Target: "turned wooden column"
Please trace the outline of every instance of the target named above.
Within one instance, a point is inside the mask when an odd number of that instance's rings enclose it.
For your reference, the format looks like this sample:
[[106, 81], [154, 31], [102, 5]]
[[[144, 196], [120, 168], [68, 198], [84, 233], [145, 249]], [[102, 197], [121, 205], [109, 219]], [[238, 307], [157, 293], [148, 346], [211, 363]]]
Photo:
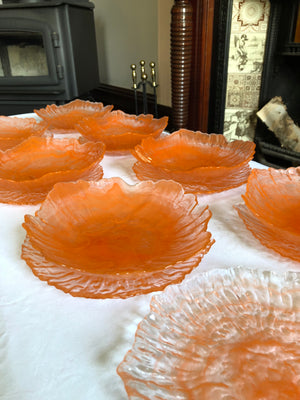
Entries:
[[190, 86], [191, 68], [193, 49], [193, 37], [192, 6], [190, 0], [176, 0], [171, 11], [171, 67], [172, 101], [173, 124], [176, 129], [187, 128], [189, 115], [189, 100]]

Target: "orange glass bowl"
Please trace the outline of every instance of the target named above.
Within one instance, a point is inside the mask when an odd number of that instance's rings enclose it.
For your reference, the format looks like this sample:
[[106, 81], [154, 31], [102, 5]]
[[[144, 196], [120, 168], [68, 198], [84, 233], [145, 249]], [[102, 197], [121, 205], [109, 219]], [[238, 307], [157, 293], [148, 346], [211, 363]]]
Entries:
[[168, 124], [168, 117], [163, 117], [159, 119], [155, 119], [152, 115], [132, 115], [124, 113], [123, 111], [117, 110], [108, 114], [103, 118], [98, 118], [97, 116], [85, 119], [78, 123], [76, 127], [81, 134], [89, 140], [100, 141], [105, 143], [107, 151], [117, 152], [122, 151], [128, 151], [141, 142], [144, 138], [149, 137], [157, 138], [161, 134]]
[[300, 262], [300, 167], [283, 170], [270, 168], [265, 170], [257, 169], [252, 170], [248, 181], [245, 194], [242, 197], [245, 203], [235, 207], [240, 217], [244, 222], [246, 226], [259, 241], [265, 246], [284, 256]]
[[180, 185], [172, 181], [144, 182], [134, 185], [129, 185], [119, 178], [110, 178], [95, 182], [78, 181], [74, 183], [63, 183], [55, 185], [34, 216], [26, 215], [23, 226], [27, 234], [22, 250], [22, 257], [39, 278], [74, 296], [92, 298], [123, 298], [160, 290], [169, 284], [182, 281], [185, 275], [198, 265], [202, 258], [209, 250], [213, 242], [207, 228], [211, 213], [208, 208], [198, 205], [196, 197], [185, 193]]
[[228, 143], [224, 136], [219, 134], [209, 134], [182, 129], [167, 136], [158, 139], [148, 138], [142, 141], [141, 145], [137, 145], [132, 153], [137, 158], [138, 162], [134, 164], [133, 169], [139, 180], [144, 180], [171, 179], [181, 183], [186, 191], [191, 192], [212, 192], [226, 190], [240, 185], [246, 182], [250, 173], [249, 161], [253, 158], [255, 147], [254, 142], [237, 140]]
[[61, 130], [72, 131], [76, 130], [75, 126], [78, 122], [84, 118], [89, 117], [96, 114], [99, 118], [110, 112], [114, 105], [103, 106], [103, 103], [97, 102], [93, 102], [77, 99], [66, 104], [58, 106], [56, 104], [48, 105], [44, 108], [34, 111], [41, 119], [47, 122], [49, 128], [55, 128]]
[[264, 400], [285, 399], [296, 400], [300, 398], [299, 378], [300, 374], [300, 274], [293, 272], [278, 275], [273, 272], [235, 268], [206, 272], [178, 285], [170, 286], [162, 293], [154, 296], [151, 301], [150, 312], [138, 326], [133, 346], [118, 367], [117, 371], [124, 383], [129, 399], [133, 400], [221, 400], [225, 399]]
[[14, 117], [0, 116], [0, 150], [4, 151], [13, 147], [20, 143], [24, 140], [31, 136], [40, 136], [45, 132], [47, 124], [39, 123], [33, 118], [22, 118]]
[[105, 152], [105, 147], [103, 143], [95, 143], [91, 142], [83, 143], [80, 140], [72, 138], [58, 139], [51, 137], [29, 137], [17, 146], [4, 152], [0, 152], [0, 202], [15, 204], [35, 204], [40, 202], [45, 198], [47, 194], [57, 182], [72, 181], [79, 179], [86, 179], [97, 180], [102, 178], [103, 174], [103, 170], [100, 164]]

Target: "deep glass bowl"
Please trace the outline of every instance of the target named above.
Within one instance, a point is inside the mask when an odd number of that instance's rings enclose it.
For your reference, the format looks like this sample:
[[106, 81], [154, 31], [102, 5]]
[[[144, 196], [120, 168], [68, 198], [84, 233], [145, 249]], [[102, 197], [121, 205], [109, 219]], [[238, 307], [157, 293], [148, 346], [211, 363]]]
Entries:
[[41, 202], [56, 183], [67, 181], [73, 181], [79, 179], [88, 179], [97, 180], [102, 178], [103, 174], [103, 170], [100, 164], [105, 152], [105, 147], [103, 143], [97, 143], [89, 142], [83, 143], [79, 140], [74, 138], [69, 138], [59, 139], [52, 137], [35, 137], [31, 136], [16, 146], [4, 152], [0, 152], [0, 202], [14, 204], [36, 204]]
[[47, 105], [45, 108], [33, 110], [43, 121], [47, 122], [49, 128], [56, 129], [68, 132], [69, 131], [75, 131], [75, 125], [84, 118], [96, 115], [100, 118], [107, 114], [113, 109], [113, 105], [109, 105], [104, 107], [103, 103], [99, 102], [92, 102], [84, 100], [77, 99], [65, 104], [57, 106], [56, 104]]
[[153, 115], [146, 115], [142, 114], [137, 116], [135, 115], [127, 114], [120, 110], [116, 110], [108, 114], [103, 118], [96, 117], [87, 118], [78, 123], [76, 127], [81, 134], [89, 140], [100, 141], [105, 143], [107, 152], [113, 152], [128, 151], [132, 149], [144, 139], [147, 137], [151, 137], [155, 138], [161, 135], [168, 123], [168, 117], [163, 117], [159, 119], [154, 118]]
[[211, 235], [206, 228], [211, 215], [207, 206], [200, 206], [195, 196], [184, 192], [180, 185], [172, 181], [144, 182], [134, 185], [129, 185], [119, 178], [110, 178], [94, 182], [81, 181], [57, 184], [44, 201], [34, 216], [26, 215], [24, 225], [27, 235], [22, 250], [22, 257], [39, 278], [74, 296], [97, 298], [123, 298], [161, 290], [169, 284], [181, 282], [185, 275], [198, 265], [213, 243]]
[[300, 273], [292, 272], [281, 274], [272, 272], [239, 268], [219, 269], [199, 274], [181, 284], [168, 287], [160, 294], [153, 296], [150, 306], [150, 312], [138, 326], [133, 346], [118, 367], [117, 371], [124, 383], [129, 399], [134, 400], [199, 400], [221, 400], [226, 399], [265, 400], [284, 399], [295, 400], [300, 398], [299, 378], [300, 374], [300, 347]]
[[246, 188], [246, 192], [242, 197], [245, 204], [240, 204], [235, 207], [240, 217], [244, 222], [246, 226], [261, 243], [267, 247], [274, 250], [283, 256], [293, 259], [300, 262], [300, 167], [283, 170], [270, 168], [266, 170], [256, 169], [252, 170]]
[[42, 123], [37, 122], [34, 118], [22, 118], [14, 117], [0, 116], [0, 151], [5, 151], [19, 144], [24, 140], [31, 136], [41, 136], [45, 131], [47, 125]]
[[143, 140], [141, 144], [136, 146], [132, 152], [138, 161], [132, 168], [140, 180], [172, 179], [182, 184], [186, 191], [195, 192], [212, 192], [226, 190], [240, 185], [246, 182], [250, 173], [249, 161], [253, 158], [255, 147], [254, 142], [237, 140], [228, 143], [226, 139], [223, 135], [215, 134], [209, 134], [182, 129], [174, 133], [157, 139], [149, 138]]

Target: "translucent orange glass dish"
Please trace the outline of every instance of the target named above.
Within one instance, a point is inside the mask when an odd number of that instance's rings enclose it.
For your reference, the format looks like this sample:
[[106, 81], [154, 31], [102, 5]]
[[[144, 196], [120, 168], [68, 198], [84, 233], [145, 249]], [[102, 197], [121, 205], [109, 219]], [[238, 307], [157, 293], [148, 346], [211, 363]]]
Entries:
[[77, 139], [72, 138], [58, 139], [51, 137], [29, 137], [17, 146], [4, 152], [0, 152], [0, 202], [14, 204], [35, 204], [40, 202], [45, 198], [47, 194], [57, 182], [72, 181], [79, 179], [90, 179], [94, 180], [101, 179], [103, 175], [103, 170], [100, 164], [105, 152], [105, 147], [103, 143], [95, 143], [91, 142], [83, 143]]
[[124, 113], [123, 111], [117, 110], [108, 114], [103, 118], [94, 117], [85, 119], [77, 124], [77, 130], [85, 137], [89, 140], [101, 141], [105, 143], [108, 152], [113, 152], [128, 151], [141, 142], [144, 138], [149, 137], [157, 138], [167, 126], [168, 121], [168, 117], [163, 117], [159, 119], [155, 119], [152, 115], [132, 115]]
[[285, 399], [296, 400], [300, 398], [299, 376], [300, 376], [299, 350], [300, 334], [300, 274], [292, 272], [277, 274], [273, 272], [235, 268], [231, 269], [215, 270], [201, 274], [181, 284], [168, 287], [164, 292], [153, 297], [150, 306], [150, 312], [138, 326], [133, 346], [118, 367], [117, 371], [124, 383], [129, 399], [133, 400], [221, 400], [226, 399], [263, 400]]
[[246, 204], [240, 204], [235, 207], [240, 217], [244, 222], [246, 226], [259, 241], [265, 246], [275, 251], [284, 256], [300, 262], [300, 167], [283, 170], [270, 168], [266, 170], [256, 169], [252, 170], [247, 185], [245, 195], [241, 196]]
[[84, 118], [96, 115], [100, 118], [107, 114], [112, 110], [113, 106], [109, 105], [104, 107], [103, 103], [97, 102], [93, 102], [77, 99], [66, 104], [58, 106], [56, 104], [48, 105], [44, 108], [34, 111], [40, 118], [48, 123], [48, 127], [53, 129], [62, 130], [67, 132], [76, 130], [75, 126], [78, 122]]
[[249, 162], [253, 157], [255, 149], [254, 142], [237, 140], [228, 143], [224, 136], [219, 134], [209, 134], [182, 129], [172, 134], [155, 140], [151, 138], [143, 140], [141, 144], [136, 146], [132, 153], [136, 157], [138, 161], [133, 167], [133, 169], [139, 179], [144, 180], [171, 179], [182, 184], [186, 191], [198, 193], [204, 192], [215, 192], [224, 190], [239, 186], [247, 181], [250, 171]]
[[0, 116], [0, 150], [4, 151], [13, 147], [17, 145], [27, 138], [31, 136], [41, 136], [44, 132], [46, 128], [46, 124], [39, 123], [33, 118], [22, 118], [14, 117]]
[[90, 298], [123, 298], [161, 290], [169, 284], [182, 281], [185, 275], [198, 265], [213, 243], [211, 235], [206, 228], [211, 215], [207, 206], [199, 206], [195, 195], [185, 194], [180, 185], [172, 181], [144, 182], [134, 185], [129, 185], [119, 178], [110, 178], [94, 182], [78, 181], [74, 183], [63, 183], [55, 185], [34, 216], [26, 215], [23, 226], [27, 234], [22, 250], [22, 257], [30, 267], [35, 275], [71, 295]]

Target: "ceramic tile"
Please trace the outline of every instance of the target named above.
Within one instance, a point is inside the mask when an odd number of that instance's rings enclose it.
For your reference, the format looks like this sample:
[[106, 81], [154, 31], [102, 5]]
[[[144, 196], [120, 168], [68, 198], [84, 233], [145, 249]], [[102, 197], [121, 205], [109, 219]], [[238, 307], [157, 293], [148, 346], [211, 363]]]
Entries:
[[269, 0], [233, 0], [232, 18], [230, 40], [227, 81], [225, 113], [224, 122], [224, 134], [229, 140], [238, 139], [253, 140], [255, 131], [256, 118], [255, 116], [258, 109], [259, 98], [267, 29], [270, 10], [270, 4]]
[[258, 105], [259, 94], [260, 90], [261, 76], [260, 74], [239, 74], [228, 74], [226, 104], [226, 108], [234, 108], [238, 107], [245, 108], [256, 108]]
[[253, 140], [255, 131], [256, 119], [255, 113], [250, 109], [233, 108], [231, 109], [226, 109], [225, 112], [224, 135], [229, 141], [234, 140]]
[[269, 1], [265, 0], [248, 0], [238, 1], [234, 0], [233, 4], [232, 21], [232, 33], [247, 32], [266, 32], [267, 28], [269, 15], [270, 11], [270, 5]]
[[266, 35], [257, 33], [250, 33], [248, 34], [232, 34], [230, 38], [230, 49], [229, 54], [228, 73], [240, 72], [249, 73], [261, 73], [262, 69], [265, 46]]

